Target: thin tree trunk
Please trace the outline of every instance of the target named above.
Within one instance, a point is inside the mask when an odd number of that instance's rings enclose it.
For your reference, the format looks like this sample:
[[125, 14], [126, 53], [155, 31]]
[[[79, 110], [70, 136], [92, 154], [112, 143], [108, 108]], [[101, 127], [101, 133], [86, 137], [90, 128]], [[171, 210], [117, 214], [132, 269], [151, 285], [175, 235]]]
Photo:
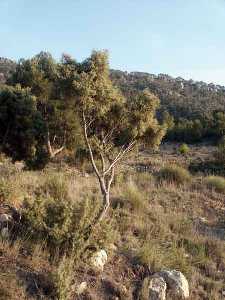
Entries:
[[54, 150], [53, 149], [51, 145], [50, 139], [49, 132], [47, 132], [47, 147], [50, 158], [53, 158], [58, 154], [63, 151], [65, 147], [64, 145], [58, 149]]

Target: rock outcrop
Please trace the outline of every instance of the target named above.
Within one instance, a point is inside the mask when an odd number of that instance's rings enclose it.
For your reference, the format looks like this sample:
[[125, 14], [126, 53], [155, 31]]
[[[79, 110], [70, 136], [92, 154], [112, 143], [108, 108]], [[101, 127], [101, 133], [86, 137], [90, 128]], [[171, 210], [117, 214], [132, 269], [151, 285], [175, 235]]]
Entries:
[[146, 277], [143, 282], [142, 287], [140, 294], [140, 300], [165, 300], [166, 298], [166, 290], [167, 286], [165, 280], [157, 274], [152, 275], [154, 276]]
[[96, 269], [100, 271], [103, 271], [104, 267], [104, 266], [106, 263], [108, 258], [107, 255], [106, 251], [103, 249], [100, 250], [93, 254], [93, 256], [91, 258], [91, 265]]
[[168, 287], [171, 291], [173, 295], [181, 299], [187, 299], [189, 296], [189, 285], [187, 280], [184, 275], [180, 272], [175, 270], [164, 270], [158, 273], [158, 275], [162, 277], [165, 281]]

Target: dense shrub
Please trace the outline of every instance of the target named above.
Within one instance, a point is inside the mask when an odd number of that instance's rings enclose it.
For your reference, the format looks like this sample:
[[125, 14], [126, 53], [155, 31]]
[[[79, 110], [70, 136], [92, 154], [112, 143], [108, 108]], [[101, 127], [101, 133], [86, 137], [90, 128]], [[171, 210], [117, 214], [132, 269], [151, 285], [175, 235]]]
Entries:
[[215, 157], [218, 162], [224, 164], [225, 166], [225, 137], [224, 137], [219, 144], [217, 150], [215, 154]]
[[157, 175], [157, 177], [160, 182], [164, 181], [177, 183], [178, 184], [182, 184], [186, 182], [189, 182], [191, 179], [190, 173], [185, 169], [181, 167], [174, 165], [168, 165], [160, 170]]
[[131, 181], [125, 185], [124, 188], [122, 196], [122, 198], [125, 204], [128, 203], [130, 203], [129, 204], [133, 210], [137, 212], [144, 209], [146, 204], [145, 201], [145, 195], [143, 194], [141, 190], [139, 190], [135, 183], [134, 183]]
[[204, 179], [206, 180], [204, 180], [207, 187], [221, 193], [225, 193], [225, 178], [218, 176], [209, 176]]
[[11, 156], [14, 160], [25, 160], [34, 158], [36, 154], [36, 150], [37, 144], [40, 148], [45, 143], [44, 138], [45, 125], [43, 119], [37, 109], [37, 100], [31, 93], [29, 89], [23, 89], [19, 86], [14, 87], [6, 87], [0, 90], [0, 112], [1, 110], [0, 119], [1, 124], [0, 133], [0, 139], [2, 150], [6, 154]]
[[100, 226], [95, 226], [92, 231], [91, 235], [89, 235], [91, 226], [98, 212], [100, 203], [97, 198], [98, 194], [94, 194], [86, 195], [86, 198], [74, 199], [74, 195], [69, 192], [69, 183], [64, 176], [51, 176], [36, 190], [36, 197], [26, 200], [25, 203], [24, 216], [26, 228], [28, 228], [33, 239], [45, 240], [50, 248], [59, 248], [62, 253], [65, 249], [69, 251], [76, 248], [80, 251], [85, 247], [88, 248], [91, 244], [91, 248], [100, 248], [112, 243], [116, 235], [113, 224], [111, 219], [107, 220]]
[[5, 202], [10, 196], [13, 192], [13, 188], [9, 183], [9, 182], [3, 179], [1, 179], [0, 182], [0, 203], [3, 202]]
[[40, 197], [26, 201], [26, 206], [24, 214], [27, 227], [32, 231], [33, 238], [37, 239], [46, 240], [50, 247], [58, 247], [61, 249], [72, 249], [73, 245], [81, 238], [86, 238], [81, 234], [85, 235], [85, 230], [93, 219], [95, 210], [94, 207], [89, 200], [83, 203], [77, 203], [68, 199], [53, 198], [49, 196], [44, 197], [46, 198]]
[[180, 154], [184, 154], [188, 153], [190, 149], [189, 148], [187, 144], [184, 144], [180, 145], [180, 146], [178, 150]]
[[194, 161], [189, 164], [189, 171], [194, 174], [197, 173], [197, 174], [202, 173], [206, 175], [212, 174], [215, 175], [221, 176], [225, 176], [225, 164], [223, 164], [218, 161], [212, 160], [213, 161], [208, 160], [210, 161], [203, 161], [197, 162], [199, 161]]

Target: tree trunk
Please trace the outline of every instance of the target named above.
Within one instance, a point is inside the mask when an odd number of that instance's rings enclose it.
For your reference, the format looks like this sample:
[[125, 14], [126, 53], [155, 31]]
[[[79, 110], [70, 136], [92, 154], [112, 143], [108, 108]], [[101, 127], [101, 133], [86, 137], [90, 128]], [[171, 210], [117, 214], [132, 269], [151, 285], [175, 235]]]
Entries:
[[98, 218], [99, 222], [101, 222], [103, 220], [107, 213], [108, 209], [110, 205], [110, 196], [109, 192], [105, 192], [103, 195], [103, 204], [101, 210], [100, 210]]
[[51, 145], [49, 134], [49, 131], [47, 134], [47, 145], [48, 153], [50, 157], [50, 158], [54, 158], [55, 156], [61, 152], [62, 152], [65, 147], [63, 145], [61, 148], [54, 150], [53, 149]]

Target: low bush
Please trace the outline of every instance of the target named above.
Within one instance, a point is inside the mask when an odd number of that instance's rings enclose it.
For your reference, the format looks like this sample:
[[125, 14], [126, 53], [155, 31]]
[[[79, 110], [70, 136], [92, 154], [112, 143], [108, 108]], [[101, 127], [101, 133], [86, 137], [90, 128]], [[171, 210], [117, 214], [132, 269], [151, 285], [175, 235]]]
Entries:
[[165, 255], [162, 250], [160, 246], [158, 245], [158, 241], [152, 241], [151, 243], [149, 242], [145, 243], [138, 251], [135, 258], [139, 264], [146, 266], [148, 266], [152, 272], [156, 272], [161, 270], [161, 268], [163, 268], [165, 261]]
[[67, 300], [72, 299], [72, 295], [74, 291], [72, 285], [74, 277], [74, 261], [72, 257], [68, 257], [64, 256], [61, 260], [59, 264], [56, 272], [53, 277], [56, 290], [57, 299], [62, 300]]
[[190, 150], [187, 144], [181, 144], [179, 148], [178, 149], [179, 153], [182, 154], [187, 154], [189, 151]]
[[34, 197], [25, 200], [24, 217], [24, 223], [26, 228], [29, 228], [29, 233], [33, 239], [46, 241], [48, 246], [54, 251], [59, 249], [62, 254], [65, 251], [69, 253], [76, 247], [82, 252], [83, 247], [87, 247], [96, 248], [104, 247], [108, 244], [113, 242], [115, 235], [114, 225], [112, 224], [111, 219], [100, 226], [95, 226], [92, 230], [90, 236], [90, 229], [97, 214], [100, 207], [100, 202], [97, 198], [98, 194], [91, 194], [84, 198], [80, 196], [80, 198], [76, 199], [70, 195], [68, 188], [69, 182], [63, 177], [49, 176], [43, 185], [39, 187]]
[[124, 202], [128, 202], [131, 206], [132, 209], [137, 212], [145, 208], [145, 195], [141, 192], [133, 181], [131, 181], [125, 185], [124, 186], [122, 197], [122, 198]]
[[69, 199], [70, 197], [68, 191], [69, 182], [68, 181], [63, 175], [51, 175], [47, 177], [44, 183], [40, 188], [39, 191], [41, 195], [54, 198], [55, 199], [62, 200], [64, 201]]
[[185, 169], [176, 165], [168, 165], [160, 170], [157, 175], [157, 178], [159, 182], [166, 181], [171, 183], [182, 184], [189, 182], [191, 180], [191, 176], [189, 172]]
[[3, 179], [1, 179], [0, 182], [0, 203], [3, 202], [7, 201], [12, 193], [13, 193], [13, 188], [9, 183], [9, 182]]
[[24, 213], [25, 223], [26, 227], [31, 231], [31, 236], [35, 239], [46, 240], [47, 244], [52, 248], [58, 248], [62, 250], [71, 250], [74, 244], [79, 240], [83, 238], [85, 239], [85, 235], [86, 229], [96, 215], [96, 209], [93, 202], [89, 200], [77, 203], [68, 199], [55, 199], [49, 196], [44, 198], [40, 197], [34, 199], [26, 200]]
[[217, 148], [217, 150], [214, 155], [216, 160], [217, 161], [222, 164], [225, 164], [225, 137], [224, 137], [219, 144]]
[[215, 190], [217, 192], [221, 193], [225, 193], [225, 178], [218, 176], [209, 176], [207, 177], [206, 177], [204, 181], [206, 185], [209, 189]]

